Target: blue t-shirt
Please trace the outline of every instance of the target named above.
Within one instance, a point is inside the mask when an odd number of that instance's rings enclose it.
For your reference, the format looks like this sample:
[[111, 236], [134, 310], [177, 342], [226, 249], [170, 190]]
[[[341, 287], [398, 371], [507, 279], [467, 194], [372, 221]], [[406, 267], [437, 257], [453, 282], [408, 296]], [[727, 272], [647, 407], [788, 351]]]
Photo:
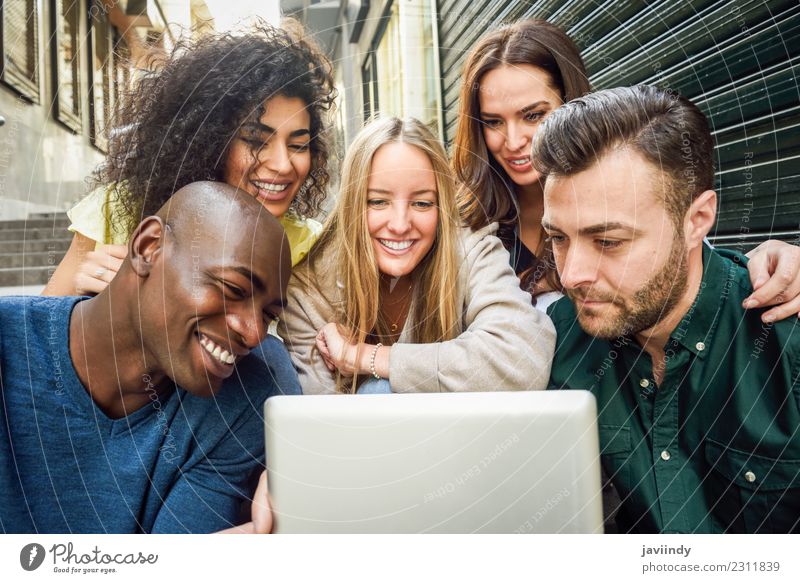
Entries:
[[268, 362], [251, 355], [238, 363], [236, 370], [214, 398], [195, 397], [180, 388], [160, 397], [153, 392], [152, 403], [120, 419], [110, 419], [97, 407], [75, 373], [69, 350], [69, 325], [72, 309], [81, 298], [12, 297], [0, 299], [0, 518], [0, 531], [11, 533], [61, 533], [210, 532], [236, 525], [243, 501], [252, 495], [252, 477], [264, 466], [263, 402], [273, 394], [300, 394], [300, 389], [284, 346], [276, 339], [259, 350]]

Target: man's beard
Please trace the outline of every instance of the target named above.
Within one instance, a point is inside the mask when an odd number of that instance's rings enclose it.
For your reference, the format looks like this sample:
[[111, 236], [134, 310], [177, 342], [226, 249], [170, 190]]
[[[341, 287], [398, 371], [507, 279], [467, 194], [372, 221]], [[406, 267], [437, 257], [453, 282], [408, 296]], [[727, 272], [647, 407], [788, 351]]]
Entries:
[[596, 301], [607, 301], [603, 315], [596, 314], [592, 308], [579, 309], [578, 319], [581, 326], [589, 335], [608, 340], [622, 336], [635, 334], [652, 327], [667, 317], [676, 306], [687, 289], [688, 276], [687, 249], [681, 233], [677, 233], [668, 257], [660, 270], [630, 298], [621, 297], [619, 294], [607, 293], [600, 294], [590, 288], [580, 288], [566, 291], [567, 296], [573, 300], [590, 298]]

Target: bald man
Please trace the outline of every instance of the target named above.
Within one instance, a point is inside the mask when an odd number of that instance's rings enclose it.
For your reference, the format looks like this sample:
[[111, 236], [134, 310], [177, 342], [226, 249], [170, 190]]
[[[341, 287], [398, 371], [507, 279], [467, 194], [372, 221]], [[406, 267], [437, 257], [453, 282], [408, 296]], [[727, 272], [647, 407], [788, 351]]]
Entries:
[[[263, 430], [261, 410], [268, 395], [301, 393], [283, 344], [273, 338], [263, 343], [270, 323], [282, 311], [290, 269], [289, 248], [281, 226], [256, 200], [220, 183], [194, 183], [178, 191], [156, 215], [143, 220], [131, 237], [128, 256], [110, 286], [96, 298], [14, 297], [0, 299], [0, 391], [0, 530], [7, 532], [71, 533], [90, 532], [210, 532], [235, 526], [244, 501], [252, 495], [251, 478], [263, 468]], [[263, 512], [238, 530], [249, 532], [269, 530], [269, 511], [256, 504]], [[264, 359], [247, 354], [257, 347]]]

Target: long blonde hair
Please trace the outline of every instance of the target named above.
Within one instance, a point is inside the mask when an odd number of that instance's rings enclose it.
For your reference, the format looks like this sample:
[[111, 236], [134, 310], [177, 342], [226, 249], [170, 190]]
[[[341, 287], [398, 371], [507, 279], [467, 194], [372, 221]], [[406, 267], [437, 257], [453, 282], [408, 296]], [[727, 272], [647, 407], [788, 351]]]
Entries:
[[[457, 302], [458, 255], [459, 231], [462, 223], [456, 202], [456, 188], [446, 152], [437, 137], [419, 120], [390, 117], [373, 121], [361, 130], [348, 149], [343, 165], [340, 194], [310, 261], [311, 269], [308, 275], [313, 277], [315, 259], [321, 258], [323, 249], [330, 246], [334, 252], [334, 268], [341, 287], [342, 302], [337, 309], [336, 320], [354, 343], [364, 343], [369, 336], [386, 345], [392, 344], [392, 337], [380, 309], [380, 274], [367, 224], [367, 194], [373, 156], [382, 145], [393, 143], [405, 143], [420, 149], [428, 156], [435, 174], [439, 209], [437, 229], [434, 245], [414, 271], [414, 327], [411, 331], [411, 341], [418, 343], [440, 342], [454, 338], [460, 331], [460, 311]], [[340, 379], [336, 386], [342, 391], [347, 391]], [[354, 379], [349, 391], [354, 391], [359, 379]]]

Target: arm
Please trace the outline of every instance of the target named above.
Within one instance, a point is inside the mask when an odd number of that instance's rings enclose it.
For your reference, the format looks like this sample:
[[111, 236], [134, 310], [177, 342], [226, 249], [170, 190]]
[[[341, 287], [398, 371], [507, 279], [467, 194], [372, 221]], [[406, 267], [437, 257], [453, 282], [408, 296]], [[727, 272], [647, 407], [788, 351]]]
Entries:
[[394, 344], [389, 355], [389, 379], [394, 392], [429, 392], [545, 389], [547, 385], [554, 351], [555, 337], [553, 324], [545, 315], [532, 307], [529, 295], [519, 288], [519, 282], [509, 265], [507, 252], [498, 238], [484, 235], [474, 244], [471, 238], [467, 240], [466, 272], [461, 284], [465, 286], [464, 315], [465, 330], [456, 338], [446, 342], [427, 344]]
[[99, 293], [108, 285], [116, 274], [127, 254], [127, 245], [104, 245], [95, 250], [96, 242], [76, 232], [67, 252], [43, 291], [41, 295], [52, 296], [91, 295]]
[[[264, 515], [269, 506], [266, 500], [266, 480], [262, 477], [253, 499], [252, 520], [237, 527], [243, 502], [251, 500], [253, 475], [264, 470], [264, 435], [262, 410], [265, 394], [259, 394], [259, 398], [251, 402], [245, 401], [251, 391], [238, 391], [236, 406], [241, 412], [231, 419], [226, 419], [230, 398], [218, 397], [218, 404], [212, 404], [210, 413], [193, 428], [196, 434], [198, 455], [192, 457], [198, 461], [182, 466], [174, 483], [163, 495], [164, 499], [152, 527], [153, 533], [207, 533], [228, 530], [247, 532], [261, 532], [270, 525], [271, 519]], [[218, 435], [215, 442], [204, 444], [203, 438], [211, 433]], [[180, 463], [177, 459], [167, 463]], [[264, 377], [262, 382], [270, 384]]]
[[75, 233], [67, 253], [61, 261], [51, 277], [41, 295], [50, 296], [66, 296], [77, 295], [75, 285], [75, 277], [81, 264], [85, 259], [87, 254], [95, 249], [96, 243], [95, 241], [79, 233]]
[[294, 275], [290, 281], [287, 293], [287, 304], [280, 318], [278, 332], [285, 343], [298, 374], [300, 384], [305, 394], [315, 394], [336, 393], [335, 377], [316, 348], [316, 340], [318, 332], [333, 314], [333, 309], [321, 295], [304, 290]]

